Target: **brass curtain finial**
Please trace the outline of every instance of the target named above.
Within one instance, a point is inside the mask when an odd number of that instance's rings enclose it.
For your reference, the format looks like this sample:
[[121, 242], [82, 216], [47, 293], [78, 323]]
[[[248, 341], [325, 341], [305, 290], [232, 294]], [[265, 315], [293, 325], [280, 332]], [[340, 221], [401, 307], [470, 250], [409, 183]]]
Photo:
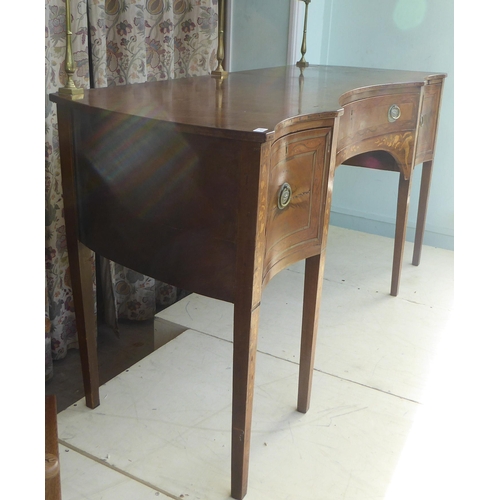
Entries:
[[305, 10], [304, 23], [303, 36], [301, 48], [301, 52], [302, 56], [300, 60], [295, 65], [302, 68], [306, 67], [310, 64], [305, 60], [306, 49], [307, 51], [306, 42], [307, 27], [308, 11], [308, 7], [311, 0], [302, 0], [305, 4]]
[[228, 75], [228, 72], [224, 70], [222, 63], [224, 59], [224, 36], [225, 14], [225, 6], [226, 0], [218, 0], [218, 44], [217, 53], [218, 67], [210, 74], [214, 77], [222, 79]]
[[67, 76], [66, 86], [59, 89], [59, 93], [69, 97], [72, 99], [77, 99], [83, 97], [84, 93], [83, 88], [77, 88], [73, 80], [73, 75], [76, 70], [76, 65], [73, 57], [71, 23], [71, 15], [70, 0], [66, 0], [66, 50], [65, 69]]

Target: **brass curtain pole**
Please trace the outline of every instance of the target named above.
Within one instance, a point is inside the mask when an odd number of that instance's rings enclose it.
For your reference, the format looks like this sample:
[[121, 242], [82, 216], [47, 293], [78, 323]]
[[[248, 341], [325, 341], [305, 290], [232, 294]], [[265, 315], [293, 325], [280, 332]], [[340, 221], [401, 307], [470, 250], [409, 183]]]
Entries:
[[70, 0], [66, 0], [66, 48], [65, 71], [67, 75], [67, 81], [65, 87], [59, 88], [59, 93], [67, 96], [73, 99], [77, 99], [83, 97], [84, 93], [84, 88], [77, 88], [73, 80], [73, 75], [76, 70], [76, 65], [73, 57], [71, 23], [71, 11]]

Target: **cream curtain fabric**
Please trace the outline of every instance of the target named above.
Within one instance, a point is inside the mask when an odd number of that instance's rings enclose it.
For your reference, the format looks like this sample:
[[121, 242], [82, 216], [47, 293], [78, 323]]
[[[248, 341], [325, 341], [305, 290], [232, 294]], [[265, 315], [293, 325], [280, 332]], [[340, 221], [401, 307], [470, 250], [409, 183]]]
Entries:
[[[217, 35], [217, 0], [71, 0], [73, 56], [78, 67], [74, 77], [76, 85], [84, 88], [131, 84], [175, 78], [205, 75], [216, 67]], [[72, 294], [65, 241], [65, 233], [58, 144], [56, 108], [47, 97], [65, 84], [64, 62], [66, 39], [65, 0], [45, 0], [45, 53], [46, 99], [45, 123], [46, 139], [46, 316], [50, 321], [50, 330], [46, 336], [46, 378], [50, 376], [50, 360], [65, 357], [68, 348], [77, 346]], [[108, 299], [107, 321], [112, 322], [119, 317], [131, 319], [146, 319], [154, 315], [156, 302], [166, 306], [176, 300], [178, 292], [175, 288], [108, 261], [102, 261], [100, 267], [100, 276], [105, 284], [104, 295]]]

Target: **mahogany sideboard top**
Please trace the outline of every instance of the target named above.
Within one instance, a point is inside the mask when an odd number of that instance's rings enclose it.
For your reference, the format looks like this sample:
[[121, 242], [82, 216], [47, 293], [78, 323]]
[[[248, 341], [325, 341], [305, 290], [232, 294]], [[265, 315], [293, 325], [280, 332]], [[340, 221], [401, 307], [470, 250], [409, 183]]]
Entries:
[[[292, 66], [253, 70], [231, 73], [222, 81], [206, 76], [87, 90], [82, 99], [72, 101], [55, 93], [49, 98], [57, 103], [63, 103], [78, 108], [82, 106], [177, 124], [183, 130], [263, 142], [271, 140], [276, 127], [284, 120], [302, 115], [339, 112], [345, 104], [363, 98], [411, 91], [411, 87], [419, 87], [435, 79], [443, 79], [445, 75], [422, 72], [349, 67], [311, 66], [303, 69], [303, 80], [299, 68]], [[254, 131], [265, 128], [265, 132]]]
[[[95, 408], [99, 403], [97, 361], [90, 250], [166, 283], [234, 303], [233, 360], [233, 409], [231, 461], [232, 497], [243, 499], [247, 490], [251, 422], [259, 312], [263, 286], [279, 271], [298, 260], [306, 260], [298, 397], [298, 411], [306, 412], [309, 406], [334, 171], [337, 165], [351, 161], [363, 167], [376, 162], [381, 168], [400, 171], [397, 231], [403, 241], [411, 176], [414, 165], [421, 162], [430, 167], [433, 158], [443, 74], [343, 67], [309, 66], [302, 71], [294, 66], [231, 73], [222, 81], [208, 76], [88, 90], [78, 101], [51, 94], [50, 99], [57, 103], [67, 242], [87, 405]], [[400, 253], [394, 265], [400, 269]]]

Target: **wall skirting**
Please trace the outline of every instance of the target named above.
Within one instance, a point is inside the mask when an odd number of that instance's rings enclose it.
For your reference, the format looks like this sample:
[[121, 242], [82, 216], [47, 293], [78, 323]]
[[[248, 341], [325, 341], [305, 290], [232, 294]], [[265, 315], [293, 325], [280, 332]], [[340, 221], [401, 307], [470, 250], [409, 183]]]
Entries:
[[[330, 225], [336, 226], [377, 235], [394, 238], [395, 228], [395, 223], [371, 219], [354, 215], [350, 215], [332, 211], [330, 213]], [[425, 232], [424, 237], [424, 245], [451, 250], [454, 250], [454, 236], [440, 232], [434, 228], [428, 227]], [[415, 226], [408, 221], [406, 237], [407, 241], [414, 242]]]

